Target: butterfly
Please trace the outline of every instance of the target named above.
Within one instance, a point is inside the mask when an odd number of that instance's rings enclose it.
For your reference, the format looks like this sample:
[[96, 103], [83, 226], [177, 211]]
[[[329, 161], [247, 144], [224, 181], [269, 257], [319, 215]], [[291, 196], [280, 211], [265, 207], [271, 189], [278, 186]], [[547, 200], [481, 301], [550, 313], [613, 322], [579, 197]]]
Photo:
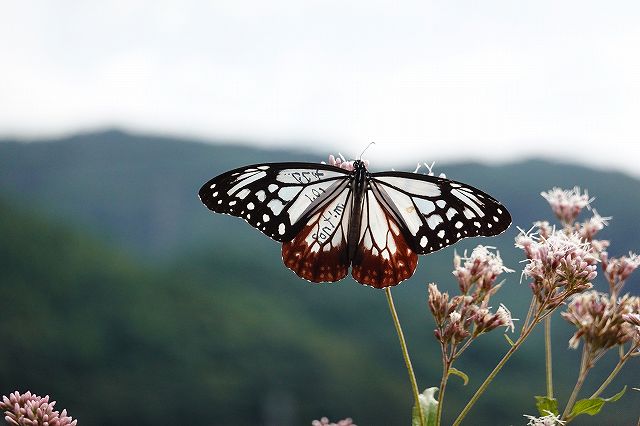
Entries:
[[200, 200], [212, 211], [239, 217], [274, 240], [282, 243], [282, 256], [284, 264], [302, 278], [314, 282], [336, 282], [347, 276], [350, 266], [352, 276], [357, 282], [377, 288], [393, 286], [412, 276], [417, 266], [418, 256], [434, 252], [467, 237], [497, 235], [506, 230], [511, 222], [511, 216], [504, 206], [489, 195], [469, 185], [444, 178], [414, 173], [394, 171], [370, 173], [362, 160], [354, 160], [350, 170], [333, 165], [298, 162], [268, 163], [245, 166], [224, 173], [206, 182], [199, 191]]

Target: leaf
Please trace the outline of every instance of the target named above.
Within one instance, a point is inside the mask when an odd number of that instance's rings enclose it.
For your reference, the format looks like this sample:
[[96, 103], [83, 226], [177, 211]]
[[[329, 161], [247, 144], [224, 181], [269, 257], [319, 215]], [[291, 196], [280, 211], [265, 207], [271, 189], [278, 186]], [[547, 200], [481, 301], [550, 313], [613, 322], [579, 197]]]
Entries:
[[464, 386], [466, 386], [467, 385], [469, 381], [469, 377], [463, 372], [455, 368], [451, 367], [448, 374], [450, 375], [452, 374], [462, 378]]
[[510, 346], [514, 346], [515, 343], [512, 340], [505, 332], [504, 336], [507, 341], [508, 342]]
[[558, 415], [558, 401], [554, 398], [550, 398], [546, 396], [535, 396], [536, 402], [536, 406], [541, 417], [542, 416], [546, 416], [550, 414], [550, 413], [556, 416]]
[[414, 405], [412, 412], [412, 426], [422, 426], [420, 419], [420, 412], [417, 410], [421, 409], [426, 422], [425, 426], [436, 426], [436, 421], [438, 401], [433, 397], [438, 388], [436, 387], [432, 387], [427, 389], [421, 394], [419, 396], [420, 408]]
[[587, 399], [582, 399], [577, 402], [574, 406], [568, 418], [573, 418], [579, 415], [583, 414], [587, 414], [591, 416], [598, 414], [601, 410], [605, 403], [610, 402], [614, 402], [618, 400], [622, 397], [628, 387], [626, 385], [620, 392], [609, 398], [603, 398], [599, 397]]

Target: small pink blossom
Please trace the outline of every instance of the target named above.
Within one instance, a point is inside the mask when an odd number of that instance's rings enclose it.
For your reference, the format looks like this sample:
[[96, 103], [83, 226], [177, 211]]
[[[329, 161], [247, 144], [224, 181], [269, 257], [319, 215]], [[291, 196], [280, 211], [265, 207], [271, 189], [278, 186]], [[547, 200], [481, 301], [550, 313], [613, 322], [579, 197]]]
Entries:
[[358, 425], [354, 424], [352, 419], [348, 418], [341, 420], [337, 423], [330, 422], [330, 421], [327, 417], [323, 417], [319, 420], [313, 420], [312, 422], [312, 426], [356, 426]]
[[595, 209], [593, 211], [593, 215], [591, 218], [584, 222], [576, 225], [577, 231], [584, 240], [591, 241], [595, 238], [593, 237], [606, 226], [608, 226], [609, 222], [612, 218], [610, 217], [603, 217], [599, 215]]
[[[348, 161], [339, 153], [337, 158], [332, 155], [329, 155], [328, 163], [327, 164], [341, 168], [348, 171], [354, 171], [354, 161]], [[369, 166], [369, 160], [361, 160], [368, 169]]]
[[479, 245], [473, 249], [470, 256], [461, 257], [455, 253], [454, 258], [454, 269], [453, 274], [457, 279], [460, 289], [463, 294], [467, 294], [474, 283], [484, 292], [490, 292], [498, 276], [504, 272], [513, 272], [513, 270], [505, 267], [498, 251], [494, 253], [490, 250], [496, 248]]
[[517, 321], [518, 319], [513, 318], [510, 311], [504, 304], [500, 304], [500, 306], [496, 312], [496, 316], [497, 315], [501, 324], [501, 325], [505, 326], [507, 330], [511, 329], [511, 333], [515, 331], [515, 326], [514, 321]]
[[618, 294], [631, 274], [640, 266], [640, 256], [630, 251], [628, 256], [624, 256], [617, 258], [609, 258], [607, 252], [602, 252], [601, 255], [602, 269], [611, 289], [612, 293]]
[[584, 207], [589, 208], [590, 204], [594, 198], [590, 198], [586, 189], [582, 195], [579, 187], [575, 187], [570, 190], [565, 190], [555, 187], [550, 190], [540, 193], [549, 203], [553, 211], [559, 220], [565, 225], [572, 225]]

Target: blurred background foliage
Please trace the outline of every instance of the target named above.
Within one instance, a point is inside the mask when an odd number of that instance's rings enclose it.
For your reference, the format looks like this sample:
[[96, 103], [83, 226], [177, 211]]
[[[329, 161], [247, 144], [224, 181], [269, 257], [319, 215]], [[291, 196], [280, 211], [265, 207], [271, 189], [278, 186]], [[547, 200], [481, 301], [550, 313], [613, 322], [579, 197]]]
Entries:
[[[400, 351], [383, 292], [359, 285], [349, 278], [337, 284], [316, 285], [302, 281], [282, 265], [279, 246], [235, 218], [210, 214], [195, 195], [203, 182], [225, 170], [250, 163], [274, 161], [321, 161], [326, 154], [262, 149], [222, 142], [211, 144], [110, 130], [47, 141], [1, 141], [0, 146], [0, 395], [16, 390], [50, 394], [82, 424], [119, 425], [123, 424], [302, 425], [324, 415], [335, 419], [351, 416], [362, 426], [408, 424], [412, 399]], [[495, 302], [504, 302], [518, 319], [524, 317], [531, 296], [526, 282], [520, 283], [520, 253], [512, 247], [518, 226], [527, 230], [534, 220], [553, 218], [540, 192], [555, 186], [588, 188], [600, 215], [614, 217], [601, 236], [612, 240], [611, 255], [640, 249], [640, 182], [622, 174], [532, 159], [493, 167], [472, 163], [436, 164], [436, 172], [480, 187], [504, 202], [513, 215], [514, 225], [499, 238], [464, 240], [454, 247], [460, 253], [482, 243], [499, 248], [507, 266], [513, 269]], [[421, 388], [437, 386], [440, 374], [439, 348], [432, 336], [433, 324], [428, 314], [426, 284], [433, 281], [452, 293], [457, 291], [451, 275], [453, 248], [422, 258], [415, 276], [393, 290]], [[523, 413], [535, 414], [533, 394], [544, 394], [544, 356], [540, 329], [511, 361], [473, 411], [468, 425], [525, 424]], [[508, 347], [501, 332], [493, 332], [471, 349], [457, 366], [471, 377], [468, 387], [453, 377], [447, 397], [444, 423], [450, 422]], [[566, 348], [573, 329], [556, 315], [553, 334], [557, 394], [565, 401], [576, 378], [579, 354]], [[637, 392], [628, 392], [619, 403], [607, 405], [598, 418], [581, 417], [576, 424], [634, 424], [639, 414]], [[612, 395], [625, 384], [638, 386], [640, 370], [634, 361], [608, 390]], [[584, 388], [587, 392], [611, 370], [615, 355], [610, 353]], [[627, 291], [637, 294], [638, 276], [632, 276]]]

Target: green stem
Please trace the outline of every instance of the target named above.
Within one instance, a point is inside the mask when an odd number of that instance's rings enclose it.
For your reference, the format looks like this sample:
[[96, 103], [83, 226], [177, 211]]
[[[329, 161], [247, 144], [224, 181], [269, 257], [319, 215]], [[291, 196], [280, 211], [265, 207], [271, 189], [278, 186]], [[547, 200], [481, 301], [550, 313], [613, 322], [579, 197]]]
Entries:
[[579, 391], [580, 391], [588, 373], [591, 367], [590, 357], [588, 351], [586, 347], [583, 342], [583, 349], [580, 368], [579, 375], [575, 385], [568, 402], [562, 415], [562, 419], [567, 420], [570, 413], [576, 401]]
[[426, 426], [426, 419], [424, 418], [424, 414], [420, 404], [418, 386], [412, 366], [404, 336], [396, 310], [394, 304], [390, 287], [386, 287], [385, 291], [390, 310], [397, 333], [408, 373], [413, 393], [415, 406], [417, 407], [420, 418], [420, 426]]
[[617, 364], [609, 375], [598, 389], [594, 392], [590, 398], [595, 398], [599, 396], [608, 386], [611, 382], [616, 376], [629, 358], [628, 353], [619, 360]]
[[546, 374], [547, 396], [549, 398], [553, 398], [553, 386], [552, 363], [551, 333], [551, 316], [548, 316], [545, 320], [545, 352]]
[[446, 357], [444, 345], [442, 345], [443, 361], [443, 372], [441, 380], [440, 385], [438, 396], [438, 401], [436, 419], [436, 426], [440, 426], [443, 406], [443, 402], [449, 373], [450, 364]]
[[453, 423], [453, 426], [458, 426], [469, 412], [473, 406], [484, 392], [492, 381], [509, 359], [527, 338], [537, 323], [538, 317], [536, 316], [532, 322], [514, 343], [511, 347], [477, 390]]

